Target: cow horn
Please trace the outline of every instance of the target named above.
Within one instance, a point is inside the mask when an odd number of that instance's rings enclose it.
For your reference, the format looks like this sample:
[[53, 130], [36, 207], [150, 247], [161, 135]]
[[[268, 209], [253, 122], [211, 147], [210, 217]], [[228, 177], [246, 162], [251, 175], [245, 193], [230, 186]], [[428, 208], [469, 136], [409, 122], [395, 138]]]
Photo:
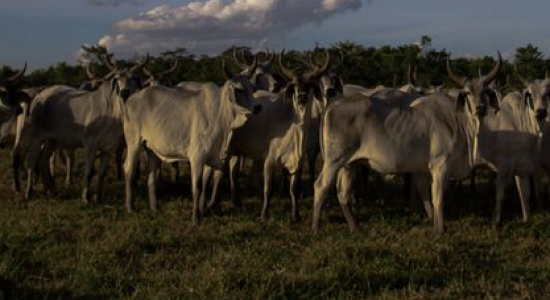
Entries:
[[[238, 66], [242, 69], [246, 69], [247, 67], [247, 65], [241, 62], [238, 56], [239, 52], [237, 47], [234, 47], [233, 50], [233, 59]], [[242, 56], [242, 51], [241, 54]]]
[[225, 77], [228, 80], [232, 79], [234, 76], [232, 72], [228, 69], [226, 64], [224, 59], [223, 61], [222, 59], [222, 70]]
[[117, 69], [116, 63], [112, 61], [114, 54], [110, 53], [112, 54], [107, 54], [105, 59], [104, 62], [111, 71], [116, 71]]
[[163, 77], [174, 72], [177, 68], [179, 63], [179, 61], [176, 57], [173, 64], [169, 69], [159, 73], [159, 76], [162, 77]]
[[525, 86], [527, 86], [528, 82], [528, 80], [521, 75], [519, 71], [517, 66], [517, 62], [514, 62], [514, 71], [515, 71], [517, 76], [521, 83]]
[[296, 72], [292, 70], [285, 67], [283, 63], [284, 55], [285, 50], [282, 50], [278, 57], [278, 64], [283, 74], [288, 80], [293, 81], [299, 78]]
[[492, 71], [487, 75], [485, 79], [487, 83], [490, 83], [495, 80], [502, 66], [502, 59], [501, 54], [498, 50], [497, 52], [498, 56], [498, 60], [496, 65]]
[[143, 59], [142, 59], [140, 63], [135, 66], [131, 68], [131, 71], [136, 71], [144, 68], [147, 63], [148, 63], [149, 59], [149, 54], [147, 53]]
[[458, 75], [454, 74], [451, 68], [450, 57], [447, 57], [447, 71], [450, 78], [456, 83], [461, 86], [463, 86], [466, 82], [467, 79], [464, 77], [456, 76]]
[[25, 73], [27, 68], [27, 63], [25, 62], [23, 69], [22, 69], [8, 79], [8, 81], [12, 82], [15, 81], [19, 80]]
[[266, 67], [270, 66], [273, 62], [275, 57], [274, 53], [273, 53], [268, 50], [267, 49], [266, 55], [266, 59], [260, 64], [265, 67]]
[[256, 55], [254, 55], [253, 62], [246, 70], [246, 75], [248, 76], [252, 76], [254, 73], [258, 65], [258, 56]]
[[331, 58], [330, 53], [326, 50], [325, 49], [326, 60], [324, 65], [320, 67], [315, 66], [315, 67], [314, 71], [306, 74], [305, 77], [308, 81], [317, 78], [321, 76], [327, 72], [331, 64]]

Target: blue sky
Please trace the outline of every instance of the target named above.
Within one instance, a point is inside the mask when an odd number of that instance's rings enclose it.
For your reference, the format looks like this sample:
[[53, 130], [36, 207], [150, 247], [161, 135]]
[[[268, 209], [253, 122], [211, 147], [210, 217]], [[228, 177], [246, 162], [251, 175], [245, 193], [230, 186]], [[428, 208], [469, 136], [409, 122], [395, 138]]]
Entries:
[[[61, 61], [76, 62], [76, 53], [83, 43], [94, 44], [102, 39], [115, 53], [156, 52], [178, 45], [185, 46], [197, 52], [214, 53], [234, 42], [274, 48], [310, 48], [316, 41], [325, 46], [343, 40], [350, 40], [367, 45], [400, 44], [415, 42], [424, 34], [431, 36], [436, 47], [449, 49], [454, 55], [493, 55], [497, 49], [511, 56], [516, 48], [531, 42], [546, 53], [550, 53], [550, 27], [545, 24], [550, 10], [550, 2], [539, 0], [522, 1], [514, 0], [371, 0], [239, 0], [248, 3], [246, 8], [232, 2], [237, 0], [224, 0], [214, 9], [205, 6], [200, 14], [191, 12], [187, 6], [190, 1], [162, 0], [0, 0], [0, 64], [19, 66], [27, 61], [31, 69], [42, 68]], [[230, 15], [222, 21], [212, 22], [211, 16]]]

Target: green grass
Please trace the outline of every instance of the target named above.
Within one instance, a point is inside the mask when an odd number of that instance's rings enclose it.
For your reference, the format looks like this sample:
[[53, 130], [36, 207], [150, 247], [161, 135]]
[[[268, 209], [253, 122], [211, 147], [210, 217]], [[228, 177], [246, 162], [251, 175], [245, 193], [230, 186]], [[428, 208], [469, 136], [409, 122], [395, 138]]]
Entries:
[[[312, 199], [309, 195], [301, 201], [303, 221], [297, 224], [289, 224], [288, 198], [278, 196], [273, 201], [270, 221], [260, 222], [258, 218], [261, 206], [260, 199], [249, 191], [241, 211], [235, 211], [228, 201], [225, 185], [220, 213], [208, 217], [199, 228], [189, 228], [191, 203], [187, 176], [176, 186], [166, 183], [159, 187], [160, 211], [154, 216], [147, 208], [146, 192], [141, 188], [136, 200], [137, 211], [129, 215], [123, 209], [123, 183], [109, 179], [105, 203], [85, 206], [80, 199], [80, 183], [67, 189], [58, 178], [59, 195], [54, 199], [44, 198], [41, 187], [37, 186], [37, 198], [24, 203], [12, 192], [7, 151], [2, 156], [0, 195], [0, 299], [230, 299], [473, 299], [549, 299], [550, 292], [550, 215], [538, 212], [527, 225], [520, 221], [517, 200], [507, 202], [506, 224], [499, 230], [492, 229], [490, 217], [494, 200], [489, 186], [483, 184], [476, 195], [457, 188], [453, 188], [452, 202], [447, 208], [449, 218], [447, 234], [439, 236], [433, 232], [431, 223], [420, 214], [412, 213], [400, 198], [401, 186], [397, 183], [386, 186], [388, 196], [379, 196], [357, 203], [356, 209], [361, 231], [351, 235], [335, 199], [329, 200], [324, 210], [322, 233], [314, 236], [309, 229]], [[247, 179], [241, 178], [241, 189], [245, 188]]]

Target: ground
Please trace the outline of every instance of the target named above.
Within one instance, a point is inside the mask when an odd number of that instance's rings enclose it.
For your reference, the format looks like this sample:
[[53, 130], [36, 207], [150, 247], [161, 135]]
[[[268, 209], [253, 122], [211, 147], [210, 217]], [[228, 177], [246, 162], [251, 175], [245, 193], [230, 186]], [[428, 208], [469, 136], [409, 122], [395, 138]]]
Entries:
[[[398, 182], [384, 185], [370, 183], [376, 191], [356, 204], [355, 210], [360, 224], [360, 232], [351, 235], [335, 199], [329, 199], [324, 211], [321, 234], [314, 235], [310, 230], [312, 198], [307, 194], [301, 201], [303, 220], [296, 224], [289, 224], [289, 199], [276, 191], [269, 222], [260, 222], [261, 202], [255, 192], [246, 190], [248, 179], [243, 177], [240, 182], [245, 197], [243, 209], [236, 211], [228, 199], [225, 185], [220, 212], [210, 216], [197, 228], [190, 227], [191, 204], [188, 178], [185, 174], [177, 185], [165, 183], [159, 187], [159, 212], [155, 215], [148, 210], [145, 190], [141, 186], [136, 201], [136, 213], [125, 213], [123, 202], [123, 183], [111, 176], [107, 183], [106, 200], [102, 204], [86, 205], [80, 200], [80, 181], [67, 188], [58, 177], [59, 194], [49, 199], [37, 185], [37, 198], [26, 202], [11, 190], [11, 176], [8, 150], [0, 154], [0, 299], [323, 299], [327, 298], [348, 299], [549, 299], [550, 292], [550, 214], [538, 211], [526, 225], [520, 221], [519, 205], [513, 195], [506, 205], [507, 210], [504, 227], [497, 229], [492, 228], [490, 220], [494, 198], [491, 186], [484, 181], [473, 195], [467, 187], [453, 187], [446, 211], [449, 219], [447, 233], [441, 236], [435, 234], [431, 223], [421, 214], [412, 212], [401, 198], [401, 186]], [[380, 196], [383, 188], [388, 196]]]

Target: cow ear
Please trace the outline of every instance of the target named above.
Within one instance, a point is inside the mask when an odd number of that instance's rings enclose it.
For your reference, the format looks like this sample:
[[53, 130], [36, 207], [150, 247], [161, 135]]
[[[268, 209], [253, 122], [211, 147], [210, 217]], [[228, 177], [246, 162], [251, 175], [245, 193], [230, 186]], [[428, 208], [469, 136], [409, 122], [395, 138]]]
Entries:
[[319, 84], [313, 84], [312, 86], [314, 93], [314, 98], [319, 101], [323, 101], [323, 92]]
[[116, 91], [117, 85], [117, 80], [118, 79], [115, 78], [111, 79], [111, 89], [112, 91]]
[[468, 96], [467, 93], [464, 92], [460, 92], [456, 100], [456, 108], [455, 106], [456, 111], [458, 111], [463, 112], [467, 106], [470, 111], [472, 111], [470, 104], [468, 100]]

